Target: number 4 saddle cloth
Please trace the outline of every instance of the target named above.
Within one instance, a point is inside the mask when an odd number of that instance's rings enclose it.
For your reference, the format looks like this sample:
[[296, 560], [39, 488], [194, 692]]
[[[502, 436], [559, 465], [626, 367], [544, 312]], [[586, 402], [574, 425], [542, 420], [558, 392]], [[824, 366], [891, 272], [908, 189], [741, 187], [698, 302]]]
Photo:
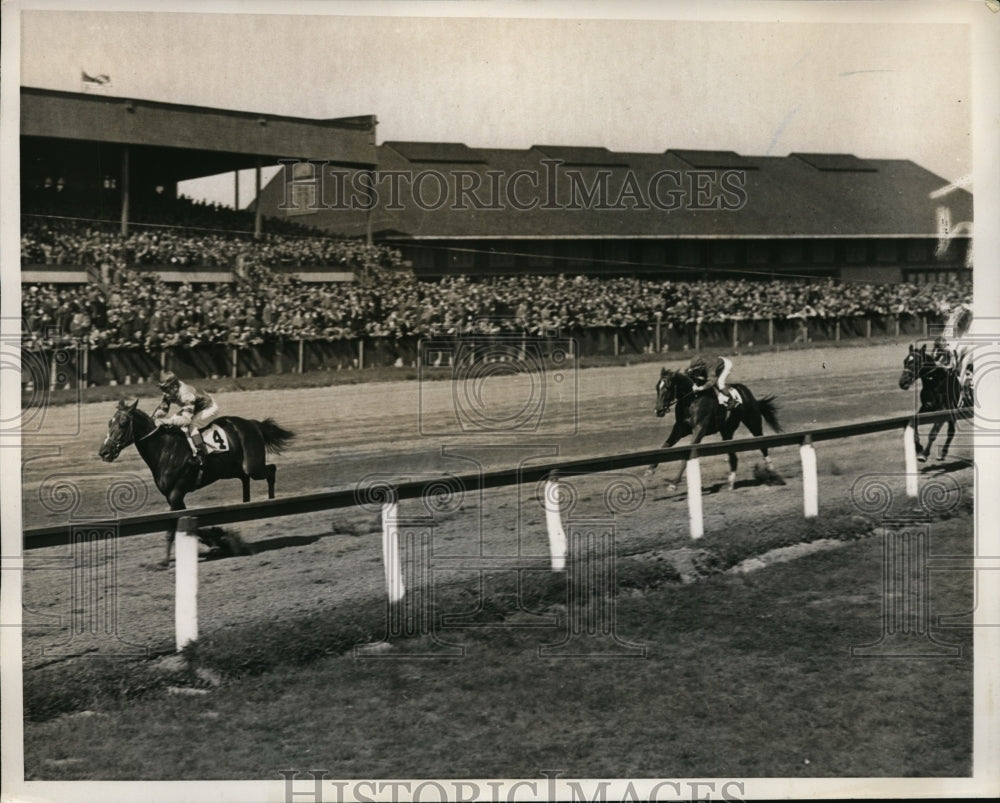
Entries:
[[229, 438], [225, 430], [217, 424], [212, 424], [200, 430], [206, 449], [207, 453], [222, 452], [227, 452], [230, 448]]

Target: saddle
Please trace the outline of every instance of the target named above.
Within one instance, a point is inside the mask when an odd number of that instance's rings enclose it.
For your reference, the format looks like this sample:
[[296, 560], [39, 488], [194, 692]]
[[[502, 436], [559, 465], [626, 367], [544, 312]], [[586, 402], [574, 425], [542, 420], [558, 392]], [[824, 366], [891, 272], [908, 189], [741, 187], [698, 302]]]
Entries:
[[[211, 423], [205, 427], [199, 428], [200, 433], [205, 447], [206, 454], [224, 452], [228, 452], [230, 448], [229, 436], [223, 427], [216, 423]], [[182, 432], [189, 443], [193, 446], [191, 437], [189, 436], [187, 427], [171, 424], [165, 426], [170, 426]]]

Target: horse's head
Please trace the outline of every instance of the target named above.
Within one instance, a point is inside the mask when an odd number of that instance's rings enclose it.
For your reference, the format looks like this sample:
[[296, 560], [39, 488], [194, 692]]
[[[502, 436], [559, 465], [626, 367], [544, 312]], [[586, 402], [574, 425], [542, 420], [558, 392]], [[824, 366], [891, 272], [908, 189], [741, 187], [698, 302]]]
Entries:
[[659, 381], [656, 386], [657, 398], [655, 410], [656, 417], [662, 417], [666, 414], [677, 399], [677, 390], [676, 383], [677, 373], [666, 368], [662, 368]]
[[903, 390], [908, 390], [921, 374], [921, 371], [927, 359], [926, 350], [926, 343], [918, 350], [910, 343], [908, 354], [904, 360], [903, 365], [903, 370], [899, 379], [899, 387]]
[[138, 399], [131, 403], [121, 400], [109, 422], [107, 435], [99, 450], [99, 457], [106, 462], [111, 462], [115, 460], [123, 449], [135, 441], [134, 427], [135, 423], [135, 415], [137, 411]]

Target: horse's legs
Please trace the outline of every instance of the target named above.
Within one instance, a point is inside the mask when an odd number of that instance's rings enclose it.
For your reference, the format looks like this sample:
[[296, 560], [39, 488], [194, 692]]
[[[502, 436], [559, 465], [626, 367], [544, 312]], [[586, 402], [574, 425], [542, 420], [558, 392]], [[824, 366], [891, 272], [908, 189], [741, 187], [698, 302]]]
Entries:
[[[763, 422], [759, 411], [755, 408], [745, 410], [742, 417], [742, 422], [755, 438], [763, 436]], [[772, 462], [769, 456], [768, 450], [765, 446], [761, 451], [765, 464], [769, 470], [772, 468]], [[742, 407], [747, 408], [746, 403]], [[734, 430], [738, 427], [738, 423]]]
[[932, 446], [944, 422], [938, 421], [933, 424], [928, 435], [928, 440], [923, 452], [920, 456], [921, 461], [926, 461], [931, 456]]
[[[676, 421], [669, 435], [660, 448], [664, 449], [672, 447], [676, 442], [690, 433], [690, 425], [686, 422]], [[655, 463], [649, 466], [646, 471], [646, 475], [650, 475], [655, 471], [659, 464]]]
[[[735, 486], [735, 481], [738, 464], [738, 457], [736, 451], [730, 451], [728, 455], [730, 469], [727, 484], [729, 490], [733, 490]], [[734, 434], [739, 425], [739, 418], [734, 418], [733, 422], [727, 422], [724, 426], [720, 433], [723, 440], [727, 441], [732, 440]]]
[[914, 433], [914, 443], [918, 461], [923, 462], [927, 461], [927, 455], [924, 450], [919, 437], [919, 428], [915, 426], [913, 429]]
[[[680, 461], [680, 469], [674, 481], [668, 483], [668, 486], [672, 489], [676, 488], [680, 483], [686, 470], [686, 461], [682, 460]], [[701, 441], [705, 434], [704, 427], [700, 425], [694, 432], [692, 436], [691, 443], [692, 447], [696, 445]]]
[[241, 479], [243, 494], [243, 502], [245, 503], [249, 502], [251, 497], [250, 490], [250, 478], [248, 474], [244, 474], [239, 478]]
[[955, 433], [956, 427], [954, 419], [949, 419], [947, 423], [948, 424], [946, 438], [940, 452], [940, 459], [943, 460], [946, 458], [947, 454]]
[[272, 500], [275, 496], [276, 464], [266, 464], [266, 475], [268, 490], [268, 498]]

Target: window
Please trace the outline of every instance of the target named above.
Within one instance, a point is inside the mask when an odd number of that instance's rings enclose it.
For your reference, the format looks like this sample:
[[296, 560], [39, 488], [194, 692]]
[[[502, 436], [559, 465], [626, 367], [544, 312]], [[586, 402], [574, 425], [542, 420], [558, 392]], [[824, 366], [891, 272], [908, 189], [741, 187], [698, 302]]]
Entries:
[[811, 252], [812, 262], [815, 264], [830, 264], [834, 262], [835, 254], [834, 243], [830, 240], [817, 240], [812, 243]]
[[696, 241], [682, 241], [678, 243], [677, 252], [677, 263], [686, 266], [695, 266], [703, 264], [704, 259], [703, 254], [704, 252], [703, 243]]
[[925, 263], [931, 259], [931, 252], [930, 243], [926, 240], [908, 240], [906, 244], [906, 261], [909, 263]]
[[641, 248], [641, 260], [644, 266], [651, 267], [660, 267], [667, 261], [666, 256], [666, 250], [662, 242], [652, 241], [643, 241]]
[[575, 267], [590, 265], [593, 261], [593, 246], [590, 242], [584, 241], [573, 241], [568, 244], [567, 252], [568, 264]]
[[427, 246], [414, 246], [412, 249], [412, 260], [414, 268], [430, 269], [435, 267], [434, 254], [434, 249]]
[[787, 240], [781, 242], [779, 246], [779, 261], [785, 265], [797, 265], [803, 263], [803, 247], [801, 242], [796, 240]]
[[766, 241], [750, 241], [747, 247], [747, 261], [749, 264], [762, 265], [768, 264], [771, 260], [770, 250], [770, 243]]
[[712, 266], [736, 264], [736, 244], [730, 241], [714, 241], [711, 247]]
[[470, 248], [453, 248], [448, 250], [448, 263], [451, 268], [456, 269], [470, 269], [474, 267], [475, 261], [475, 252]]
[[876, 245], [876, 257], [878, 262], [883, 263], [891, 263], [898, 261], [898, 255], [897, 242], [894, 240], [879, 240]]
[[845, 262], [857, 264], [868, 261], [868, 242], [861, 240], [850, 240], [845, 245]]
[[514, 249], [510, 246], [498, 246], [497, 249], [491, 249], [488, 258], [488, 263], [491, 268], [511, 268], [515, 266], [516, 260]]
[[551, 242], [539, 242], [529, 246], [528, 266], [534, 268], [551, 267], [552, 261], [553, 246]]

